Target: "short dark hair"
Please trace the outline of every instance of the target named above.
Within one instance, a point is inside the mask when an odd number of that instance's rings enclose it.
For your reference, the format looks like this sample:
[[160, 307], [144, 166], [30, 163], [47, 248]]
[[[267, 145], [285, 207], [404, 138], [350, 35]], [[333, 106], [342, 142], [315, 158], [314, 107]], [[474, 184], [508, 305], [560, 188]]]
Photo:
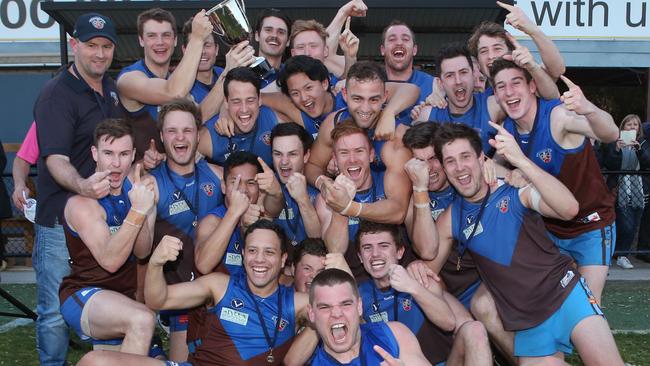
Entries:
[[331, 132], [332, 146], [334, 146], [339, 139], [343, 137], [355, 134], [361, 134], [366, 137], [366, 138], [371, 149], [374, 146], [368, 135], [367, 130], [360, 127], [354, 122], [352, 118], [348, 118], [336, 124], [335, 125]]
[[494, 78], [500, 71], [508, 69], [514, 69], [521, 70], [527, 83], [530, 83], [533, 79], [531, 74], [525, 69], [519, 66], [513, 62], [506, 60], [502, 58], [497, 58], [499, 59], [494, 60], [492, 64], [489, 69], [490, 71], [490, 78], [492, 79], [492, 83], [494, 83]]
[[144, 29], [144, 23], [150, 20], [154, 20], [161, 23], [164, 22], [169, 22], [171, 26], [175, 37], [177, 35], [177, 29], [176, 20], [173, 14], [166, 10], [159, 8], [153, 8], [142, 12], [138, 15], [137, 20], [137, 27], [138, 35], [142, 38]]
[[473, 32], [468, 41], [468, 47], [470, 52], [474, 57], [478, 56], [478, 46], [480, 37], [484, 35], [491, 37], [495, 37], [502, 38], [505, 42], [509, 50], [514, 50], [514, 45], [509, 41], [507, 35], [506, 37], [507, 32], [502, 26], [494, 22], [488, 21], [483, 21], [478, 25], [474, 28]]
[[120, 118], [110, 118], [102, 121], [95, 126], [93, 137], [93, 146], [98, 147], [99, 140], [103, 140], [112, 143], [116, 139], [129, 135], [134, 142], [133, 130], [131, 124], [128, 120]]
[[387, 81], [387, 77], [385, 69], [381, 66], [375, 62], [369, 61], [360, 61], [353, 64], [348, 72], [346, 84], [352, 79], [356, 79], [358, 81], [380, 80], [383, 84]]
[[319, 238], [307, 238], [302, 241], [297, 245], [294, 248], [291, 262], [295, 265], [307, 254], [319, 257], [325, 257], [328, 252], [325, 244], [323, 240]]
[[359, 291], [355, 280], [349, 273], [337, 268], [330, 268], [324, 270], [315, 276], [311, 284], [309, 291], [309, 302], [313, 305], [315, 294], [315, 289], [318, 287], [323, 287], [325, 286], [330, 287], [337, 285], [346, 283], [349, 284], [355, 297], [359, 299]]
[[199, 108], [193, 101], [183, 98], [179, 98], [162, 105], [158, 113], [157, 127], [160, 132], [163, 129], [166, 116], [170, 113], [174, 111], [180, 111], [190, 113], [193, 117], [198, 131], [202, 126], [202, 121], [201, 112]]
[[226, 74], [223, 85], [223, 90], [225, 98], [228, 99], [229, 95], [229, 84], [233, 81], [245, 82], [250, 83], [254, 86], [259, 96], [261, 88], [261, 81], [257, 74], [249, 67], [243, 67], [238, 67], [231, 70]]
[[284, 63], [284, 67], [279, 74], [276, 82], [284, 95], [289, 95], [287, 83], [288, 78], [295, 74], [304, 73], [311, 81], [327, 81], [329, 90], [329, 72], [326, 66], [321, 61], [305, 55], [298, 55], [290, 58]]
[[235, 151], [229, 155], [224, 163], [223, 168], [224, 169], [223, 174], [224, 181], [227, 179], [232, 169], [239, 166], [243, 165], [248, 164], [252, 165], [256, 167], [258, 173], [262, 173], [263, 169], [261, 165], [257, 159], [257, 155], [247, 151]]
[[422, 149], [430, 146], [433, 147], [435, 134], [439, 126], [439, 122], [419, 122], [421, 123], [414, 124], [408, 129], [407, 129], [402, 138], [404, 146], [411, 150], [416, 149]]
[[255, 28], [255, 32], [259, 33], [261, 31], [262, 25], [265, 19], [269, 17], [275, 17], [281, 19], [285, 24], [288, 32], [290, 31], [292, 22], [290, 18], [287, 14], [276, 8], [265, 8], [259, 15], [256, 22]]
[[270, 138], [271, 140], [271, 146], [273, 146], [273, 142], [276, 137], [289, 136], [297, 136], [300, 140], [302, 144], [303, 150], [303, 155], [307, 153], [311, 147], [314, 141], [312, 135], [307, 132], [305, 128], [298, 124], [294, 122], [287, 122], [285, 123], [279, 123], [272, 129]]
[[365, 220], [361, 220], [359, 224], [359, 228], [355, 237], [355, 245], [358, 251], [360, 251], [360, 241], [362, 236], [366, 234], [371, 234], [383, 232], [386, 232], [390, 234], [395, 242], [397, 249], [405, 247], [404, 238], [404, 233], [401, 225], [381, 223]]
[[473, 71], [473, 62], [469, 50], [465, 44], [459, 43], [450, 43], [442, 46], [439, 51], [437, 55], [436, 73], [438, 77], [442, 74], [441, 66], [443, 61], [449, 59], [460, 57], [465, 57], [469, 65], [471, 71]]
[[482, 151], [482, 141], [477, 131], [473, 128], [467, 125], [463, 124], [447, 123], [449, 124], [444, 124], [439, 127], [434, 139], [434, 148], [436, 155], [441, 162], [443, 161], [442, 149], [444, 145], [459, 139], [467, 139], [478, 158]]
[[386, 34], [389, 28], [395, 26], [404, 26], [408, 28], [411, 34], [412, 39], [414, 44], [416, 43], [416, 36], [414, 32], [408, 24], [401, 20], [395, 19], [393, 19], [383, 30], [381, 36], [381, 44], [383, 44], [385, 40]]
[[287, 253], [288, 243], [287, 237], [282, 227], [278, 224], [272, 221], [265, 219], [259, 219], [247, 228], [244, 234], [244, 247], [245, 249], [248, 236], [254, 231], [258, 229], [264, 229], [274, 231], [280, 241], [281, 251], [282, 254]]
[[[192, 25], [193, 17], [191, 17], [183, 24], [182, 31], [182, 42], [183, 46], [187, 46], [189, 42], [189, 38], [192, 32]], [[214, 40], [214, 42], [217, 47], [219, 46], [218, 39], [216, 33], [212, 32], [212, 36]]]

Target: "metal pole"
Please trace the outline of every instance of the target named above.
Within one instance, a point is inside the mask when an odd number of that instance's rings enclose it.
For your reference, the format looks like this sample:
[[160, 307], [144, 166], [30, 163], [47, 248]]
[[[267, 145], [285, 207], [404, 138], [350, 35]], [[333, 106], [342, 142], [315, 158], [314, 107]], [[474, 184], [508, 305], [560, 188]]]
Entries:
[[60, 36], [60, 45], [61, 61], [61, 65], [67, 65], [68, 63], [68, 56], [67, 41], [67, 37], [63, 24], [59, 24]]

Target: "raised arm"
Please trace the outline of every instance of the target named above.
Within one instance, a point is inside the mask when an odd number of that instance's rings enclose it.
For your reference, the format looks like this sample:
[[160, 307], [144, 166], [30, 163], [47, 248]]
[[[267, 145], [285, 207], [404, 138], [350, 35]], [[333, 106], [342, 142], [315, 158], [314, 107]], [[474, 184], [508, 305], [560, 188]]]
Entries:
[[135, 71], [124, 74], [119, 78], [117, 84], [120, 96], [128, 110], [135, 110], [136, 105], [146, 104], [161, 105], [174, 99], [187, 97], [194, 83], [205, 39], [211, 35], [212, 25], [205, 15], [205, 10], [201, 10], [194, 17], [192, 23], [192, 30], [186, 50], [181, 61], [168, 79], [150, 78], [142, 72]]
[[512, 61], [519, 66], [527, 70], [536, 82], [538, 94], [545, 99], [557, 99], [559, 96], [559, 91], [555, 82], [555, 81], [534, 59], [528, 48], [520, 44], [513, 36], [508, 33], [506, 36], [515, 48], [510, 55], [505, 55], [502, 57], [506, 60]]
[[555, 81], [566, 71], [564, 60], [559, 50], [552, 40], [545, 35], [537, 25], [532, 22], [520, 7], [511, 5], [498, 1], [497, 4], [510, 12], [506, 17], [506, 22], [531, 37], [537, 47], [543, 63], [543, 67], [550, 77]]
[[170, 309], [184, 309], [199, 306], [209, 301], [217, 302], [224, 296], [230, 276], [219, 273], [213, 273], [200, 277], [194, 281], [181, 283], [174, 285], [167, 285], [163, 273], [163, 267], [166, 262], [176, 260], [183, 244], [180, 239], [165, 235], [154, 251], [149, 261], [145, 278], [145, 302], [148, 307], [155, 310]]
[[510, 164], [519, 169], [527, 176], [532, 184], [520, 190], [520, 198], [525, 206], [538, 212], [544, 216], [565, 220], [572, 220], [578, 212], [578, 203], [570, 191], [556, 178], [539, 167], [524, 155], [513, 136], [510, 134], [501, 126], [491, 123], [492, 127], [496, 128], [498, 132], [494, 140], [490, 140], [490, 144], [496, 149], [496, 153], [504, 157]]
[[316, 139], [310, 150], [310, 155], [309, 160], [305, 166], [305, 175], [309, 183], [320, 190], [320, 185], [321, 181], [316, 182], [319, 176], [328, 174], [327, 169], [328, 164], [332, 157], [333, 149], [333, 144], [331, 138], [331, 132], [334, 127], [334, 117], [336, 113], [331, 113], [322, 124]]
[[619, 136], [619, 131], [611, 115], [607, 112], [599, 108], [586, 98], [580, 87], [564, 76], [561, 76], [562, 81], [567, 85], [568, 89], [560, 98], [564, 103], [562, 108], [555, 108], [552, 113], [551, 118], [553, 122], [556, 118], [559, 121], [565, 131], [573, 133], [580, 134], [589, 138], [594, 138], [602, 142], [607, 143], [613, 142], [617, 140]]
[[428, 192], [429, 167], [425, 162], [415, 158], [411, 158], [406, 164], [404, 168], [409, 178], [413, 188], [413, 192], [405, 221], [406, 228], [412, 243], [412, 248], [421, 259], [426, 260], [431, 260], [436, 257], [438, 249], [431, 240], [436, 234], [434, 222], [432, 217]]

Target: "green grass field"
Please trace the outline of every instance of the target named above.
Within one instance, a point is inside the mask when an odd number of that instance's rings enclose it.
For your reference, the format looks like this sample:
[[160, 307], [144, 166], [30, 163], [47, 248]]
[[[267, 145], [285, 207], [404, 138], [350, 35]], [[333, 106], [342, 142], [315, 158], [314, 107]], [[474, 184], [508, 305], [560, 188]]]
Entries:
[[[615, 332], [615, 338], [624, 360], [631, 365], [641, 366], [650, 365], [650, 283], [646, 281], [609, 281], [606, 286], [603, 300], [604, 310], [611, 327]], [[35, 346], [34, 325], [30, 322], [25, 325], [17, 327], [0, 334], [0, 366], [9, 365], [25, 366], [38, 364]], [[35, 308], [35, 285], [3, 285], [2, 288], [31, 308]], [[90, 348], [73, 336], [75, 343], [70, 350], [68, 360], [74, 364]], [[17, 312], [14, 308], [3, 299], [0, 299], [0, 311]], [[578, 357], [574, 355], [566, 360], [573, 365], [582, 365]], [[0, 317], [0, 329], [9, 322], [14, 321], [13, 318]]]

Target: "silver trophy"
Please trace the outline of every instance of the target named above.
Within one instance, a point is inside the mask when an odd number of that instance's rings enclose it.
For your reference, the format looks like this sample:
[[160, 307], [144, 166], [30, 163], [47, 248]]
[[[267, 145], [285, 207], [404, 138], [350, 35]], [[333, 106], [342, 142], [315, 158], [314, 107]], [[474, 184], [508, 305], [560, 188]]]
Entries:
[[[213, 32], [221, 37], [224, 42], [231, 47], [245, 40], [250, 40], [253, 32], [245, 13], [245, 9], [244, 0], [225, 0], [205, 12], [213, 26]], [[256, 57], [256, 61], [250, 66], [262, 79], [264, 79], [276, 72], [264, 57]]]

